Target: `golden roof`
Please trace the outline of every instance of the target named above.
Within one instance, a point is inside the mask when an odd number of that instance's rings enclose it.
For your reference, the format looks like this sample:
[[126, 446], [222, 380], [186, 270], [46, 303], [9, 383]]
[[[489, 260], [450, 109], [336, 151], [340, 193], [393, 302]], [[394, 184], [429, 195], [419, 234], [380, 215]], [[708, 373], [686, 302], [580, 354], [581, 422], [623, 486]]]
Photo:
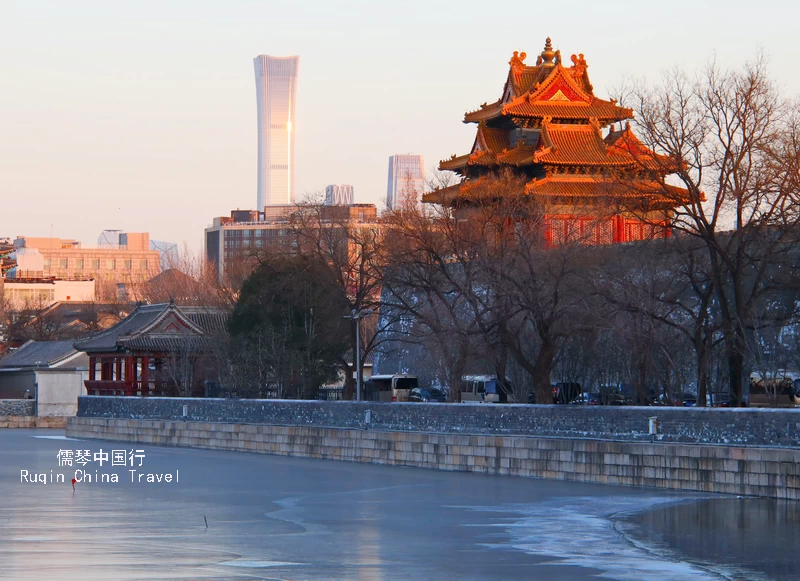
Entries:
[[536, 118], [596, 119], [603, 123], [631, 118], [633, 114], [631, 109], [620, 107], [613, 101], [606, 101], [595, 97], [587, 72], [588, 66], [583, 54], [571, 56], [572, 67], [564, 67], [561, 60], [560, 51], [553, 51], [549, 37], [544, 49], [538, 58], [536, 66], [524, 65], [525, 53], [515, 52], [509, 63], [510, 68], [501, 98], [490, 104], [483, 104], [479, 110], [465, 113], [464, 122], [482, 122], [501, 116]]
[[592, 125], [571, 125], [545, 124], [542, 129], [542, 137], [540, 141], [540, 148], [534, 157], [534, 162], [552, 165], [591, 166], [628, 166], [633, 165], [634, 161], [629, 154], [620, 149], [608, 147], [601, 134], [599, 127]]
[[[690, 202], [690, 194], [686, 189], [655, 181], [630, 181], [607, 176], [559, 174], [528, 182], [523, 193], [549, 203], [580, 201], [603, 204], [610, 200], [633, 201], [640, 205], [673, 207]], [[450, 205], [458, 200], [466, 202], [492, 194], [498, 188], [484, 188], [488, 183], [488, 178], [483, 177], [473, 180], [466, 180], [458, 184], [427, 193], [423, 197], [423, 202]]]
[[439, 163], [439, 170], [461, 171], [468, 166], [494, 167], [500, 165], [518, 166], [536, 164], [548, 166], [605, 167], [638, 169], [642, 168], [665, 174], [677, 170], [677, 165], [664, 156], [656, 155], [639, 141], [628, 126], [621, 131], [611, 131], [604, 139], [598, 124], [561, 124], [545, 122], [539, 130], [535, 130], [529, 135], [538, 137], [536, 141], [525, 143], [521, 140], [512, 145], [511, 130], [487, 127], [484, 123], [479, 124], [478, 131], [470, 154], [452, 157]]

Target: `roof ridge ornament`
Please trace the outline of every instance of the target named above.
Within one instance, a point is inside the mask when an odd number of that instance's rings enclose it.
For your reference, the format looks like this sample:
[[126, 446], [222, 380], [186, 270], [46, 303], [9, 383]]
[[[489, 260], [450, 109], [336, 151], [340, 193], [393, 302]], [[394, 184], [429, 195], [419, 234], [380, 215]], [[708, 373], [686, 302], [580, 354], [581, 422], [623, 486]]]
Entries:
[[547, 37], [544, 49], [540, 56], [542, 60], [541, 66], [547, 68], [553, 68], [555, 65], [554, 60], [557, 54], [553, 49], [551, 39], [550, 37]]
[[514, 51], [509, 63], [515, 84], [519, 85], [523, 73], [526, 67], [524, 61], [527, 56], [525, 52]]
[[508, 64], [516, 71], [518, 69], [526, 67], [524, 61], [527, 56], [526, 52], [522, 52], [514, 51], [512, 56]]
[[588, 67], [588, 65], [582, 52], [577, 55], [574, 54], [570, 57], [573, 64], [573, 68], [575, 71], [575, 77], [582, 77]]

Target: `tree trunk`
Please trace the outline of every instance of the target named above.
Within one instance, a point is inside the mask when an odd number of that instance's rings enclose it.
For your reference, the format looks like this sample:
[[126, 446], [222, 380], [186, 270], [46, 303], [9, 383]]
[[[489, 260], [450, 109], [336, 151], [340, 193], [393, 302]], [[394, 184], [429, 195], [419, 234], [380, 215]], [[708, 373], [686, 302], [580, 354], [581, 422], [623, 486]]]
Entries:
[[355, 370], [355, 364], [351, 365], [343, 364], [343, 372], [345, 376], [342, 398], [344, 400], [352, 400], [355, 396], [355, 379], [352, 377]]
[[466, 344], [466, 340], [462, 339], [455, 357], [451, 358], [448, 368], [448, 401], [457, 403], [461, 401], [461, 385], [465, 367], [466, 367], [468, 349]]
[[[495, 360], [495, 371], [497, 378], [497, 384], [500, 392], [506, 395], [505, 400], [508, 401], [510, 395], [512, 397], [512, 389], [507, 383], [507, 365], [508, 355], [506, 347], [502, 344], [501, 344]], [[513, 402], [516, 403], [525, 403], [523, 402]]]
[[[705, 352], [705, 346], [703, 346], [701, 351], [698, 353], [697, 372], [697, 407], [706, 407], [707, 398], [708, 364], [708, 358]], [[712, 395], [712, 405], [714, 404]]]
[[552, 341], [548, 340], [543, 342], [535, 361], [532, 371], [533, 386], [537, 404], [549, 404], [553, 403], [553, 390], [550, 378], [551, 377], [552, 367], [557, 351], [557, 347]]
[[746, 403], [743, 397], [744, 358], [741, 352], [739, 352], [735, 349], [729, 350], [728, 357], [729, 381], [731, 398], [730, 403], [731, 407], [745, 407]]

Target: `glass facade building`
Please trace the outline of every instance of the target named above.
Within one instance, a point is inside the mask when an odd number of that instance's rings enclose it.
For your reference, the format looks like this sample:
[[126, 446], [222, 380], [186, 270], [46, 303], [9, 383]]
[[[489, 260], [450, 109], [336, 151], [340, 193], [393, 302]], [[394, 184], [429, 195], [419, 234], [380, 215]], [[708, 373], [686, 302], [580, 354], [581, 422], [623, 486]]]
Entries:
[[354, 193], [353, 186], [349, 185], [336, 184], [326, 186], [326, 194], [325, 205], [350, 205], [354, 203]]
[[424, 163], [423, 156], [419, 155], [407, 154], [403, 155], [394, 155], [389, 157], [388, 182], [386, 203], [388, 209], [395, 210], [408, 203], [419, 204], [425, 187], [424, 172]]
[[262, 211], [265, 205], [290, 204], [294, 202], [295, 175], [295, 110], [299, 56], [279, 57], [259, 55], [254, 60], [257, 100], [258, 144], [258, 171], [257, 208]]

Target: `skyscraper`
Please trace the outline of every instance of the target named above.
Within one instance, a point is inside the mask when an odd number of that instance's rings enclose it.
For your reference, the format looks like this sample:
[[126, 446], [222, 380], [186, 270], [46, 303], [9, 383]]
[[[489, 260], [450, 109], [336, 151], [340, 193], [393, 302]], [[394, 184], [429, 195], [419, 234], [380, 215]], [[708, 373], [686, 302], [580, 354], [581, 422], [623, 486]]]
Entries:
[[[423, 156], [407, 154], [390, 156], [389, 161], [387, 196], [386, 203], [388, 209], [394, 210], [402, 207], [407, 203], [419, 204], [424, 188], [424, 163]], [[413, 200], [408, 198], [413, 196]]]
[[326, 186], [326, 194], [325, 205], [352, 205], [354, 198], [353, 186], [347, 185], [336, 184]]
[[266, 205], [291, 204], [294, 200], [295, 176], [295, 145], [294, 134], [297, 81], [299, 56], [279, 57], [260, 55], [254, 59], [257, 99], [258, 125], [258, 171], [257, 208], [260, 212]]

